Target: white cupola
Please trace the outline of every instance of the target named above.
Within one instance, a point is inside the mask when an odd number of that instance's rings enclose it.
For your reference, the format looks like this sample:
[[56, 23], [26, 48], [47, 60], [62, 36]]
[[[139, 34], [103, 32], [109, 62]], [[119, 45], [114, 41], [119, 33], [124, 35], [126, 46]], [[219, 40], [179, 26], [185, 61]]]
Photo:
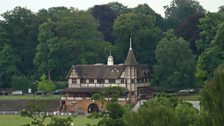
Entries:
[[114, 65], [113, 58], [111, 54], [111, 50], [110, 52], [110, 56], [109, 56], [107, 61], [107, 65]]

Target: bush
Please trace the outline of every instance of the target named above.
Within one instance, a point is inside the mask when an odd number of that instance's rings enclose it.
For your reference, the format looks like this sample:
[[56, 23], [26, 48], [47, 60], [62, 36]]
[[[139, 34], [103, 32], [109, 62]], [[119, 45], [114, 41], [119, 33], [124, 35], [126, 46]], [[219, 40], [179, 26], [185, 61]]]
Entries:
[[92, 118], [97, 119], [103, 116], [101, 115], [103, 114], [95, 112], [93, 113], [88, 116], [86, 117], [88, 118]]

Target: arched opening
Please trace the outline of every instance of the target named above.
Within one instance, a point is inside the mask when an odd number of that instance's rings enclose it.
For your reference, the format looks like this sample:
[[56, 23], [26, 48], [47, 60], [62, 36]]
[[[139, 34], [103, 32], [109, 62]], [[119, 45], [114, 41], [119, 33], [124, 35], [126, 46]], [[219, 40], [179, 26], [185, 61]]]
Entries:
[[98, 104], [92, 103], [88, 106], [88, 113], [99, 112], [99, 107], [96, 105]]
[[61, 100], [60, 102], [59, 111], [66, 111], [66, 104], [64, 100]]

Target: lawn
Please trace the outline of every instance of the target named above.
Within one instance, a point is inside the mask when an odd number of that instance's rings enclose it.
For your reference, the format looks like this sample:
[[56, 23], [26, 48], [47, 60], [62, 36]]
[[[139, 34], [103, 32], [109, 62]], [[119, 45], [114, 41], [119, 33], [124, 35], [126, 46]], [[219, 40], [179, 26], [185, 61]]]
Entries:
[[200, 96], [197, 92], [196, 94], [182, 95], [176, 97], [179, 99], [181, 99], [185, 101], [199, 101], [200, 100]]
[[38, 96], [30, 95], [20, 95], [22, 96], [17, 95], [13, 96], [15, 95], [9, 95], [5, 96], [0, 96], [0, 100], [57, 100], [58, 99], [59, 100], [60, 99], [60, 95], [54, 95], [46, 96], [36, 95]]
[[[31, 122], [32, 121], [31, 119], [26, 117], [22, 117], [18, 115], [0, 115], [0, 126], [20, 126]], [[85, 124], [89, 124], [93, 125], [94, 124], [96, 125], [100, 119], [92, 119], [88, 118], [85, 116], [77, 116], [77, 118], [76, 116], [74, 120], [73, 123], [74, 121], [74, 126], [84, 126]]]

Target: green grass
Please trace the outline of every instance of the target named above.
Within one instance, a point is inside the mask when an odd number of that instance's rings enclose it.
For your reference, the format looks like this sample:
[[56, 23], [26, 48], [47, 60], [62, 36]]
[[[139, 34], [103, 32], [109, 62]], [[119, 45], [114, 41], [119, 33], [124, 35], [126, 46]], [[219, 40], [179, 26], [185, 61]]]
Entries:
[[27, 95], [17, 96], [18, 95], [14, 96], [12, 95], [9, 95], [5, 96], [0, 96], [0, 100], [57, 100], [58, 99], [59, 100], [61, 96], [60, 95], [56, 95], [44, 96], [39, 95], [35, 96], [31, 95]]
[[[0, 126], [20, 126], [31, 122], [32, 121], [31, 119], [26, 117], [22, 117], [18, 115], [0, 115]], [[95, 124], [96, 125], [99, 121], [101, 119], [92, 119], [88, 118], [85, 116], [77, 116], [77, 118], [76, 116], [74, 120], [73, 123], [74, 121], [74, 126], [82, 126], [86, 124], [91, 124], [91, 125]]]
[[191, 94], [189, 95], [177, 96], [177, 98], [185, 101], [199, 101], [200, 99], [199, 100], [200, 96], [199, 94]]

